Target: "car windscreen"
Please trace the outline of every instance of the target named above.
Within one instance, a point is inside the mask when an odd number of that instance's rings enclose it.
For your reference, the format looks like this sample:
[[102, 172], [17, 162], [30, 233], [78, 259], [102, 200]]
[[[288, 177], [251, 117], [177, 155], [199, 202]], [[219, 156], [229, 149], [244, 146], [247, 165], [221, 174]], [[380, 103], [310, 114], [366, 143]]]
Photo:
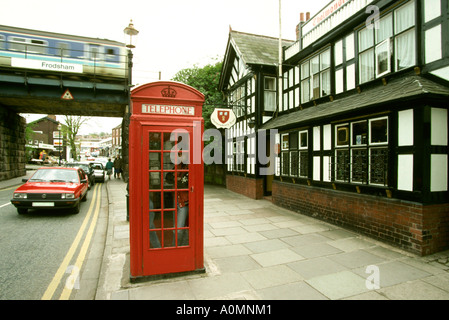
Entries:
[[78, 183], [79, 181], [78, 177], [77, 172], [73, 170], [55, 169], [40, 169], [35, 173], [29, 181], [32, 182], [67, 182]]

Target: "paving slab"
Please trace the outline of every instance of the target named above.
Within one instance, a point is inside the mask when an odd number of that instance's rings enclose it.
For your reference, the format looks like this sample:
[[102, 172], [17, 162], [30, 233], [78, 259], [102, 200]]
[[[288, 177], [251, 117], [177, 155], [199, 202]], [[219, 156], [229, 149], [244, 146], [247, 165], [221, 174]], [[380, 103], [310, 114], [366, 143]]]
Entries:
[[[129, 281], [129, 239], [126, 217], [126, 202], [116, 200], [123, 196], [126, 185], [115, 180], [107, 181], [111, 213], [109, 220], [108, 237], [97, 296], [102, 299], [149, 300], [167, 299], [172, 300], [236, 299], [241, 300], [308, 300], [337, 299], [354, 300], [449, 299], [449, 251], [430, 257], [420, 257], [346, 229], [278, 207], [266, 200], [253, 200], [219, 187], [205, 186], [204, 223], [204, 258], [206, 273], [144, 283], [134, 284]], [[371, 270], [379, 270], [379, 287], [372, 286]]]
[[369, 291], [366, 286], [365, 283], [366, 280], [352, 272], [346, 270], [340, 272], [317, 277], [311, 279], [305, 280], [308, 284], [330, 299], [335, 300], [357, 295]]

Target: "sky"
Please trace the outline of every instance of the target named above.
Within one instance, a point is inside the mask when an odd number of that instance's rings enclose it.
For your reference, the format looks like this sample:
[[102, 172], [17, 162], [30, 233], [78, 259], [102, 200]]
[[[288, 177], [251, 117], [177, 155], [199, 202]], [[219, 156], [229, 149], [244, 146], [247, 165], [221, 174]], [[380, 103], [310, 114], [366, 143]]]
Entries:
[[[163, 80], [170, 80], [178, 71], [198, 65], [199, 67], [222, 60], [225, 53], [230, 27], [236, 31], [279, 37], [279, 0], [131, 0], [124, 1], [110, 0], [0, 0], [0, 24], [5, 25], [68, 34], [113, 40], [126, 43], [130, 39], [122, 32], [132, 19], [134, 26], [140, 33], [131, 40], [136, 47], [134, 50], [133, 84], [142, 84], [159, 80], [159, 71]], [[296, 40], [295, 30], [301, 12], [310, 12], [312, 17], [328, 4], [331, 0], [281, 0], [281, 34], [283, 39]], [[120, 118], [93, 118], [80, 129], [82, 134], [98, 132], [109, 132], [121, 122]], [[32, 121], [46, 115], [26, 115], [27, 120]]]

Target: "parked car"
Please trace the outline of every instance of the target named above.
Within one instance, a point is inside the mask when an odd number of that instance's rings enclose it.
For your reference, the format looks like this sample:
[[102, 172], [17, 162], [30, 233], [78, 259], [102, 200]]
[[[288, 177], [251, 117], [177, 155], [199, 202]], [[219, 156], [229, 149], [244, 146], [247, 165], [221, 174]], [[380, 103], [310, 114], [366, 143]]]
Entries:
[[23, 214], [27, 213], [28, 209], [61, 209], [68, 208], [72, 209], [74, 213], [80, 213], [80, 201], [86, 201], [88, 190], [88, 181], [83, 170], [78, 168], [44, 167], [36, 171], [29, 180], [23, 179], [26, 183], [15, 190], [11, 202], [17, 209], [19, 214]]
[[105, 173], [103, 164], [99, 162], [91, 162], [90, 165], [93, 170], [93, 174], [96, 182], [97, 181], [105, 182]]
[[94, 171], [88, 162], [69, 162], [71, 163], [66, 163], [65, 166], [66, 167], [80, 168], [87, 174], [89, 183], [89, 189], [95, 184], [95, 180]]
[[98, 162], [103, 164], [103, 167], [105, 167], [108, 161], [108, 158], [106, 157], [97, 157], [95, 160], [95, 162]]

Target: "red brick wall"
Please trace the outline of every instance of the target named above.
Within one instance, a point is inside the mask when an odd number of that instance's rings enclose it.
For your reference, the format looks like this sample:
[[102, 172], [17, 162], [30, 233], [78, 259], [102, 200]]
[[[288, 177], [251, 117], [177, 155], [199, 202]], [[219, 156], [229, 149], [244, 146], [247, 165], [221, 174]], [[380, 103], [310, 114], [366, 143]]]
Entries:
[[361, 233], [397, 246], [414, 253], [421, 255], [426, 255], [449, 249], [449, 203], [436, 205], [427, 205], [400, 200], [320, 188], [273, 181], [273, 203], [299, 213], [315, 217], [333, 224], [346, 227]]
[[234, 175], [226, 175], [226, 187], [230, 190], [237, 193], [241, 194], [253, 199], [262, 199], [264, 194], [263, 189], [263, 179], [257, 179]]

